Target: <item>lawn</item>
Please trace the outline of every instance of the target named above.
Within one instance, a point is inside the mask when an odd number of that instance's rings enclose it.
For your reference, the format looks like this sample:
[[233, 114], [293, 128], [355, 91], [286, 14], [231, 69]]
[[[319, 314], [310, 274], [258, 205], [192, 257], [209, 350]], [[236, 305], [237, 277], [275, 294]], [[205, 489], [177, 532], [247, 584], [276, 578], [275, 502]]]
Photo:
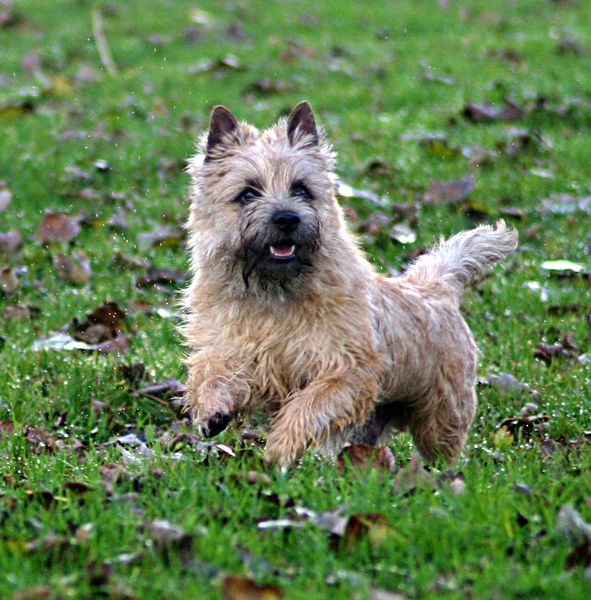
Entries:
[[[591, 483], [591, 28], [591, 3], [581, 0], [396, 1], [174, 1], [4, 0], [0, 12], [0, 598], [255, 598], [390, 600], [410, 598], [588, 598], [591, 585]], [[452, 468], [423, 470], [405, 433], [392, 441], [393, 466], [380, 455], [328, 463], [309, 452], [298, 467], [284, 474], [262, 464], [264, 428], [245, 423], [206, 445], [195, 437], [173, 399], [185, 377], [177, 302], [189, 268], [182, 227], [187, 214], [185, 163], [215, 104], [224, 103], [239, 117], [264, 127], [306, 98], [337, 148], [346, 214], [378, 269], [395, 273], [438, 238], [502, 216], [520, 231], [519, 251], [464, 297], [463, 310], [480, 346], [478, 413], [464, 457]]]

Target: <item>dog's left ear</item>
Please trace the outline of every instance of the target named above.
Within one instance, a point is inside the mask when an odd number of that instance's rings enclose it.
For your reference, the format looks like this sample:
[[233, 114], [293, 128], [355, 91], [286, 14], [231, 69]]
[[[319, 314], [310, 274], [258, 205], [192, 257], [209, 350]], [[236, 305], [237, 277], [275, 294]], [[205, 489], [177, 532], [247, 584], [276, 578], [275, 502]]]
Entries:
[[315, 121], [310, 104], [306, 101], [303, 101], [292, 110], [287, 119], [287, 133], [290, 144], [294, 145], [305, 137], [309, 137], [309, 145], [317, 146], [319, 142], [319, 137]]

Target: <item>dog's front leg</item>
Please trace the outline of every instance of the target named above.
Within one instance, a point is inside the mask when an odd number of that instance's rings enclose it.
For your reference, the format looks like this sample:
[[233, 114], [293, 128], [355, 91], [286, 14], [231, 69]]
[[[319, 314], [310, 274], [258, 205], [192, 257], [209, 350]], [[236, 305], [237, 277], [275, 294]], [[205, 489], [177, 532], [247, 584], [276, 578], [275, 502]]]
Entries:
[[186, 402], [186, 410], [191, 412], [193, 424], [205, 437], [213, 437], [225, 429], [238, 409], [244, 407], [249, 397], [250, 388], [246, 379], [246, 368], [237, 360], [208, 353], [198, 353], [188, 358], [187, 363], [189, 370], [189, 378], [187, 383]]
[[374, 378], [364, 371], [336, 377], [332, 375], [319, 378], [291, 398], [278, 412], [271, 426], [265, 451], [265, 461], [275, 462], [284, 467], [298, 459], [309, 445], [323, 443], [334, 433], [353, 423], [362, 423], [369, 412], [374, 406], [378, 387]]

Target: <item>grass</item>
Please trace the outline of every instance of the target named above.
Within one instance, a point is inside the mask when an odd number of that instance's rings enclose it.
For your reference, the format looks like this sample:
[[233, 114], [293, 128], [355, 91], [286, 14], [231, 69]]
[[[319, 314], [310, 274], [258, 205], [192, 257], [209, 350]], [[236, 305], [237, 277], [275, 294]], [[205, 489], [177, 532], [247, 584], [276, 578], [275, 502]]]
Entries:
[[[564, 215], [541, 210], [541, 201], [555, 193], [588, 196], [591, 116], [590, 4], [530, 0], [438, 3], [425, 0], [357, 3], [297, 1], [291, 2], [99, 2], [105, 34], [119, 73], [110, 78], [101, 66], [91, 28], [91, 1], [15, 1], [16, 23], [0, 27], [0, 178], [13, 195], [12, 203], [0, 215], [1, 231], [18, 228], [24, 240], [21, 251], [0, 255], [0, 263], [16, 269], [20, 288], [0, 299], [0, 494], [0, 597], [220, 598], [222, 574], [244, 575], [282, 588], [286, 598], [368, 598], [375, 587], [413, 598], [585, 598], [589, 593], [589, 548], [573, 553], [577, 543], [557, 531], [557, 510], [567, 502], [591, 520], [591, 448], [583, 433], [591, 428], [591, 368], [575, 357], [557, 358], [548, 366], [532, 355], [538, 341], [554, 342], [571, 331], [582, 353], [589, 352], [589, 277], [551, 278], [541, 263], [563, 257], [591, 269], [589, 210]], [[481, 347], [480, 374], [508, 372], [537, 390], [536, 403], [551, 416], [546, 430], [512, 439], [496, 432], [497, 423], [518, 413], [530, 395], [483, 385], [479, 389], [480, 406], [464, 461], [456, 466], [466, 485], [462, 494], [434, 471], [435, 485], [412, 473], [410, 440], [402, 435], [390, 444], [399, 464], [394, 472], [334, 466], [307, 455], [301, 467], [284, 475], [262, 466], [260, 447], [230, 431], [221, 438], [235, 453], [204, 456], [188, 442], [170, 451], [163, 436], [178, 424], [158, 402], [131, 394], [117, 370], [120, 363], [144, 362], [153, 379], [184, 378], [181, 343], [173, 319], [139, 310], [137, 300], [174, 311], [175, 288], [138, 288], [134, 283], [140, 270], [113, 260], [117, 252], [162, 267], [187, 268], [183, 244], [147, 245], [138, 236], [162, 223], [176, 227], [188, 214], [182, 166], [215, 103], [225, 103], [241, 117], [263, 127], [303, 98], [308, 98], [339, 152], [339, 172], [345, 182], [419, 209], [417, 217], [406, 218], [418, 236], [414, 244], [400, 245], [382, 230], [363, 239], [376, 264], [400, 269], [411, 253], [437, 238], [520, 208], [521, 247], [515, 259], [466, 296], [463, 309]], [[33, 343], [107, 300], [126, 308], [130, 352], [125, 355], [31, 350]], [[257, 521], [292, 515], [291, 503], [322, 512], [342, 507], [345, 515], [379, 513], [379, 523], [336, 544], [327, 531], [315, 525], [286, 531], [259, 531]], [[549, 107], [532, 110], [514, 122], [471, 123], [460, 114], [467, 101], [499, 104], [506, 95], [523, 107], [545, 96]], [[82, 232], [71, 242], [42, 246], [35, 234], [45, 209], [85, 214]], [[419, 202], [430, 181], [454, 179], [471, 174], [475, 190], [460, 204]], [[82, 249], [89, 257], [94, 275], [78, 286], [57, 277], [51, 256]], [[130, 447], [124, 473], [109, 491], [104, 485], [104, 465], [125, 460], [113, 439], [130, 432], [141, 436], [147, 456]], [[373, 211], [394, 212], [362, 199], [346, 199], [355, 229]], [[515, 154], [505, 151], [510, 126], [526, 129], [528, 144]], [[4, 307], [26, 302], [40, 309], [35, 317], [17, 320]], [[203, 69], [202, 60], [216, 61], [229, 54], [238, 58], [240, 68]], [[252, 84], [264, 78], [288, 83], [287, 90], [261, 91]], [[431, 131], [445, 132], [446, 141], [433, 151], [420, 138]], [[153, 532], [153, 519], [166, 519], [187, 533]], [[27, 425], [46, 431], [57, 445], [45, 451]], [[468, 150], [480, 146], [490, 153], [487, 163], [472, 165]], [[271, 481], [248, 484], [246, 472], [265, 472]], [[453, 78], [452, 84], [424, 81], [423, 72]], [[109, 225], [109, 219], [122, 211], [129, 224], [124, 228]], [[556, 51], [565, 34], [577, 42], [568, 52]], [[379, 173], [366, 166], [379, 157], [384, 166]], [[548, 298], [529, 286], [525, 282], [539, 282]], [[96, 169], [98, 159], [108, 162], [108, 171]]]

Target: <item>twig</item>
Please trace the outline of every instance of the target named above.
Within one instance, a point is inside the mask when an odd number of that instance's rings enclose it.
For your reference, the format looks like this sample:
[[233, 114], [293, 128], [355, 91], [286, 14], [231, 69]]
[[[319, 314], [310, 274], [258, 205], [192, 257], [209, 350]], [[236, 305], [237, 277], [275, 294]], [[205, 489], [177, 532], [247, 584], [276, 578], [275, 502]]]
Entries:
[[103, 30], [103, 24], [100, 10], [96, 4], [92, 7], [92, 26], [94, 39], [101, 62], [109, 75], [114, 76], [117, 74], [118, 70], [111, 56]]
[[171, 403], [164, 400], [152, 394], [144, 392], [138, 389], [130, 388], [130, 391], [136, 396], [140, 396], [145, 397], [160, 404], [164, 408], [169, 411], [172, 415], [176, 417], [183, 416], [181, 412], [174, 407]]

